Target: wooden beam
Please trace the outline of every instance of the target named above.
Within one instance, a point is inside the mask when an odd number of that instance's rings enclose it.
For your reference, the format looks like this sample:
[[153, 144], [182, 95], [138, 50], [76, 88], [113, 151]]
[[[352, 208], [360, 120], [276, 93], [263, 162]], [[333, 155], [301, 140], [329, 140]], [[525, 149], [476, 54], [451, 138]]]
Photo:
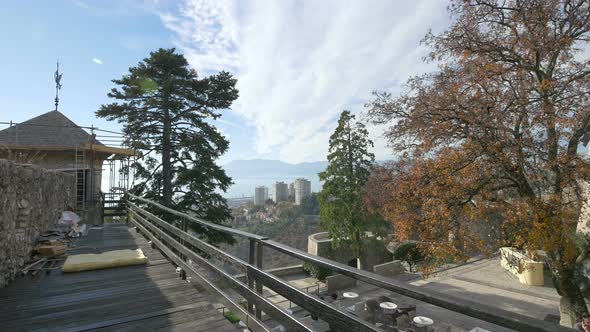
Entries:
[[135, 156], [137, 155], [135, 149], [125, 148], [120, 148], [103, 145], [86, 143], [84, 146], [85, 149], [88, 150], [99, 152], [108, 153], [117, 155], [122, 156]]

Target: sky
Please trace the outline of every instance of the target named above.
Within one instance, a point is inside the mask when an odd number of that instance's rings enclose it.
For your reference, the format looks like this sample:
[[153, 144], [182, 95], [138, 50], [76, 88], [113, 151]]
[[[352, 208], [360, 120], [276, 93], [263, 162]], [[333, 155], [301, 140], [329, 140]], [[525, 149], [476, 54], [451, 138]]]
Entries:
[[[238, 159], [277, 159], [291, 163], [326, 160], [329, 136], [335, 128], [340, 111], [347, 109], [362, 117], [365, 103], [370, 100], [372, 91], [388, 91], [398, 95], [408, 77], [434, 69], [421, 60], [427, 51], [419, 42], [430, 28], [435, 32], [443, 30], [450, 22], [445, 0], [400, 1], [385, 0], [331, 1], [220, 0], [146, 1], [114, 0], [96, 1], [78, 0], [40, 1], [3, 1], [0, 5], [0, 40], [4, 41], [0, 54], [1, 92], [0, 121], [20, 122], [53, 109], [55, 63], [58, 58], [63, 76], [59, 110], [79, 125], [118, 131], [121, 125], [93, 116], [101, 104], [109, 102], [107, 93], [113, 86], [111, 80], [121, 76], [156, 49], [175, 47], [186, 56], [191, 66], [204, 76], [224, 69], [237, 77], [240, 97], [215, 124], [230, 141], [230, 150], [221, 160], [221, 164]], [[384, 128], [370, 127], [377, 160], [392, 159], [392, 153], [382, 136]]]

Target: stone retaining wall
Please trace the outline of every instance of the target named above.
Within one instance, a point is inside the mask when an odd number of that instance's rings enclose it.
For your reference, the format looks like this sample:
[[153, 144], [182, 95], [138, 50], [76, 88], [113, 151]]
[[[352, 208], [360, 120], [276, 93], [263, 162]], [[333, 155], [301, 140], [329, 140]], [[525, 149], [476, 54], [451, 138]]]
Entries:
[[52, 226], [58, 219], [61, 213], [69, 206], [75, 206], [75, 177], [72, 175], [31, 166], [19, 166], [7, 160], [0, 159], [0, 287], [6, 286], [16, 275], [29, 259], [35, 241], [39, 234]]
[[392, 255], [387, 249], [383, 240], [374, 236], [367, 232], [368, 237], [365, 240], [364, 246], [361, 252], [361, 257], [356, 257], [354, 254], [350, 244], [344, 241], [340, 247], [336, 248], [332, 246], [332, 241], [327, 232], [314, 233], [308, 237], [308, 253], [314, 255], [327, 258], [343, 264], [351, 265], [358, 258], [362, 261], [362, 269], [368, 271], [373, 272], [373, 266], [379, 264], [392, 261]]

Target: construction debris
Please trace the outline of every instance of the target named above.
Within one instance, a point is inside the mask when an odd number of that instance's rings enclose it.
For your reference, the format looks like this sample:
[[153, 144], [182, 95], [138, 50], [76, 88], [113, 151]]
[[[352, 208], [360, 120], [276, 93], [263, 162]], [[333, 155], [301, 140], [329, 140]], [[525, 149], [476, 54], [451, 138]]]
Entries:
[[58, 221], [58, 225], [66, 225], [71, 227], [78, 224], [80, 222], [80, 218], [77, 214], [72, 211], [63, 211], [61, 216], [59, 220]]
[[41, 271], [45, 271], [48, 275], [51, 271], [61, 268], [62, 261], [66, 261], [67, 251], [72, 250], [87, 248], [86, 246], [81, 247], [77, 247], [72, 239], [87, 235], [88, 228], [86, 224], [79, 224], [80, 218], [72, 211], [64, 211], [59, 219], [52, 228], [40, 234], [33, 249], [33, 254], [29, 263], [19, 271], [23, 275], [37, 276]]
[[34, 247], [33, 251], [38, 254], [45, 257], [54, 257], [59, 256], [65, 254], [67, 246], [65, 242], [56, 240], [51, 240], [49, 241], [45, 241], [41, 244]]
[[22, 274], [25, 275], [30, 271], [28, 270], [34, 269], [39, 266], [39, 264], [43, 263], [48, 260], [46, 259], [48, 258], [44, 257], [35, 261], [35, 262], [24, 267], [21, 271]]

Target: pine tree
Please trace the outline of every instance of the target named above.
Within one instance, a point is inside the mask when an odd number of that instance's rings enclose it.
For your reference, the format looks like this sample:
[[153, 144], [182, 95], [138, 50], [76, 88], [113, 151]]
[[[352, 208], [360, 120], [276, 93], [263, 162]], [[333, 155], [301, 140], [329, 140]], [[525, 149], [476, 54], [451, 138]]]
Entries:
[[318, 195], [320, 207], [320, 220], [322, 228], [327, 230], [336, 247], [341, 246], [344, 241], [350, 242], [353, 251], [359, 258], [366, 232], [370, 226], [370, 217], [363, 204], [363, 186], [367, 180], [374, 162], [374, 154], [368, 150], [373, 147], [373, 143], [368, 137], [368, 132], [365, 126], [359, 122], [355, 122], [355, 116], [348, 111], [343, 111], [338, 122], [338, 126], [329, 139], [329, 153], [327, 157], [329, 164], [325, 170], [319, 174], [320, 180], [324, 182], [322, 191]]
[[[132, 139], [136, 149], [142, 152], [142, 158], [132, 165], [136, 170], [136, 179], [140, 180], [131, 191], [169, 207], [184, 211], [211, 222], [223, 223], [232, 216], [220, 191], [225, 192], [232, 183], [222, 168], [215, 161], [228, 150], [229, 142], [212, 123], [221, 116], [220, 111], [229, 108], [238, 95], [236, 80], [230, 73], [223, 71], [207, 77], [200, 78], [195, 70], [190, 68], [184, 56], [173, 49], [159, 49], [134, 67], [129, 68], [129, 74], [113, 81], [118, 87], [112, 89], [108, 96], [118, 101], [104, 105], [96, 112], [97, 116], [123, 123], [123, 132]], [[204, 234], [213, 242], [232, 241], [231, 237], [192, 225], [195, 230]]]

